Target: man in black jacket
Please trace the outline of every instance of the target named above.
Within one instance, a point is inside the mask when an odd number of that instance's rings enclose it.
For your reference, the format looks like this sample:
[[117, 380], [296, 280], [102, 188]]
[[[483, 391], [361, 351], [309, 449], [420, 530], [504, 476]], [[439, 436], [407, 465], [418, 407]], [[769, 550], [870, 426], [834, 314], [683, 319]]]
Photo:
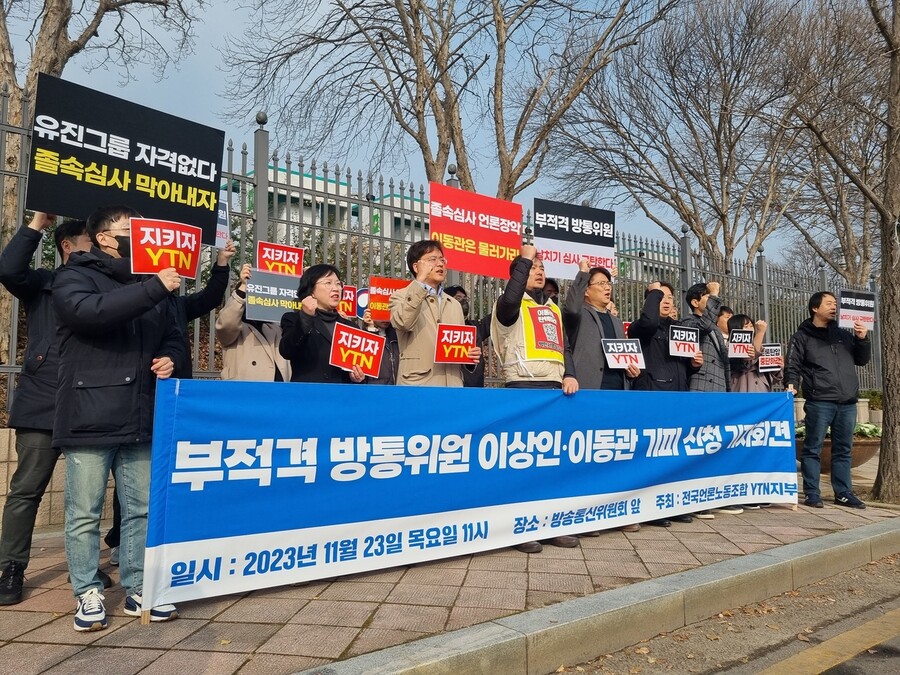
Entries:
[[[444, 292], [454, 297], [461, 305], [465, 319], [465, 325], [476, 327], [476, 346], [483, 347], [485, 341], [491, 338], [491, 314], [489, 313], [479, 320], [473, 320], [469, 318], [470, 308], [469, 298], [465, 289], [461, 286], [445, 287]], [[481, 358], [473, 371], [468, 368], [463, 368], [463, 381], [464, 387], [483, 388], [485, 384], [486, 352], [482, 348]]]
[[[78, 631], [100, 630], [108, 626], [100, 581], [96, 574], [99, 560], [100, 518], [108, 474], [112, 468], [119, 489], [122, 512], [121, 582], [126, 592], [124, 613], [140, 617], [149, 494], [150, 448], [156, 379], [172, 377], [177, 360], [186, 358], [184, 336], [173, 316], [169, 297], [182, 283], [178, 273], [171, 267], [155, 275], [138, 277], [130, 273], [130, 261], [121, 254], [128, 246], [128, 219], [136, 213], [127, 207], [107, 207], [92, 214], [86, 224], [93, 246], [89, 252], [73, 254], [54, 280], [52, 297], [58, 318], [59, 373], [53, 441], [66, 456], [65, 541], [70, 578], [78, 603], [73, 627]], [[178, 616], [174, 605], [150, 608], [151, 620], [164, 621]]]
[[808, 306], [810, 317], [801, 324], [789, 342], [785, 381], [786, 389], [795, 394], [801, 381], [803, 387], [806, 434], [801, 460], [805, 505], [817, 508], [824, 507], [820, 494], [820, 455], [827, 427], [831, 428], [832, 447], [831, 462], [831, 478], [835, 504], [864, 510], [865, 504], [853, 494], [850, 470], [853, 434], [855, 429], [859, 383], [856, 367], [866, 365], [871, 357], [871, 345], [865, 326], [855, 321], [852, 332], [839, 328], [836, 320], [837, 304], [834, 294], [819, 291], [811, 297]]
[[[16, 430], [17, 467], [12, 477], [6, 500], [0, 537], [0, 605], [15, 605], [22, 600], [24, 572], [29, 562], [33, 531], [40, 502], [51, 479], [60, 451], [52, 446], [53, 418], [57, 385], [58, 350], [56, 344], [56, 316], [52, 306], [50, 291], [56, 271], [30, 266], [45, 230], [53, 224], [54, 218], [38, 211], [29, 224], [17, 231], [0, 257], [0, 282], [23, 304], [27, 327], [27, 340], [23, 366], [11, 410], [9, 425]], [[91, 244], [83, 221], [68, 220], [58, 225], [54, 232], [55, 245], [64, 265], [72, 251], [89, 251]]]

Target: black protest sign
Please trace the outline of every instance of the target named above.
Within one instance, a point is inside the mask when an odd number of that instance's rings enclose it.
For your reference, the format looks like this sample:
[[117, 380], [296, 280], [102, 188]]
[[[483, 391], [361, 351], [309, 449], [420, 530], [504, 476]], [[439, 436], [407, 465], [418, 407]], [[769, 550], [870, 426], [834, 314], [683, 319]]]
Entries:
[[669, 329], [669, 356], [692, 358], [696, 353], [700, 351], [700, 333], [698, 328], [689, 327], [678, 325], [671, 325]]
[[534, 199], [534, 244], [540, 254], [547, 276], [573, 280], [578, 270], [578, 263], [583, 259], [587, 259], [591, 267], [601, 267], [612, 269], [615, 265], [615, 212], [606, 210], [568, 204], [541, 199]]
[[270, 322], [280, 322], [282, 316], [287, 312], [301, 309], [301, 302], [297, 296], [298, 278], [254, 269], [247, 283], [246, 312], [246, 319]]
[[195, 225], [203, 230], [202, 243], [213, 245], [216, 239], [221, 168], [224, 145], [224, 132], [139, 105], [42, 73], [39, 77], [33, 131], [32, 151], [28, 171], [27, 208], [65, 216], [85, 218], [98, 207], [126, 203], [147, 218]]
[[855, 322], [860, 322], [869, 330], [873, 329], [875, 321], [875, 295], [869, 292], [841, 290], [839, 300], [839, 328], [853, 328]]
[[781, 370], [783, 366], [783, 352], [782, 345], [777, 343], [766, 343], [762, 345], [763, 351], [759, 358], [758, 367], [759, 373], [773, 372], [777, 372]]
[[732, 330], [729, 332], [728, 347], [728, 358], [741, 358], [750, 359], [754, 358], [753, 338], [754, 334], [753, 329], [745, 330]]
[[603, 339], [601, 341], [608, 367], [616, 369], [626, 369], [633, 365], [641, 369], [646, 367], [640, 343], [638, 339]]

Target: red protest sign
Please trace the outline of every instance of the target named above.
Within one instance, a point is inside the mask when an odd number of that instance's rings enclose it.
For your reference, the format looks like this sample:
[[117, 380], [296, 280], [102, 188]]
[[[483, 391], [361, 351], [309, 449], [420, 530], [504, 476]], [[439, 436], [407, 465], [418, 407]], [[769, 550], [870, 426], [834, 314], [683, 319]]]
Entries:
[[357, 313], [357, 286], [343, 285], [342, 298], [338, 307], [338, 312], [350, 317], [356, 317]]
[[301, 276], [304, 253], [304, 249], [296, 247], [262, 241], [258, 241], [256, 255], [256, 267], [261, 270], [284, 275]]
[[370, 377], [377, 377], [379, 374], [385, 341], [384, 337], [340, 323], [335, 323], [335, 327], [329, 360], [329, 364], [349, 371], [354, 366], [359, 366], [364, 374]]
[[390, 321], [390, 314], [388, 304], [390, 296], [396, 291], [408, 286], [410, 282], [406, 280], [372, 276], [369, 280], [369, 302], [368, 307], [373, 321]]
[[519, 254], [521, 247], [522, 205], [454, 188], [438, 183], [430, 183], [430, 228], [431, 238], [440, 241], [448, 261], [446, 266], [450, 269], [508, 279], [510, 262]]
[[173, 268], [183, 277], [196, 278], [199, 264], [202, 231], [200, 227], [169, 221], [141, 218], [130, 218], [131, 249], [131, 271], [135, 274], [154, 274], [164, 269]]
[[439, 324], [435, 349], [434, 363], [472, 364], [472, 360], [467, 357], [468, 350], [476, 346], [476, 326], [445, 324]]

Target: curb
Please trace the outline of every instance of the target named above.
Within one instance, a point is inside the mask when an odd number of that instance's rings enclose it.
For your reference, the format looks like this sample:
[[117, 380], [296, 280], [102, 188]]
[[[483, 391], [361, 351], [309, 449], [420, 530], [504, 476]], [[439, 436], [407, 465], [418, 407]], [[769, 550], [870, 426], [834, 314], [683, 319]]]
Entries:
[[900, 520], [893, 518], [874, 524], [835, 533], [728, 560], [545, 607], [303, 671], [302, 675], [352, 675], [377, 674], [416, 675], [513, 672], [541, 675], [555, 671], [560, 665], [584, 662], [700, 620], [727, 609], [757, 602], [900, 552]]

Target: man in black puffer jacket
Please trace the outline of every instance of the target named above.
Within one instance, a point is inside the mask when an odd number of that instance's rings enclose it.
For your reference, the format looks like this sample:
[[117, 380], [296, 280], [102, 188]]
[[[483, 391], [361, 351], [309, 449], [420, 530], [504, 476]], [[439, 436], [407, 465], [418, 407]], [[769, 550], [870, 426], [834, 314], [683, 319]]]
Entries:
[[[131, 275], [129, 259], [120, 252], [128, 249], [128, 219], [136, 213], [127, 207], [107, 207], [92, 214], [86, 225], [94, 247], [86, 253], [75, 253], [55, 277], [51, 298], [58, 317], [59, 374], [53, 440], [66, 456], [65, 521], [65, 545], [72, 586], [78, 601], [73, 627], [78, 631], [100, 630], [108, 626], [101, 585], [96, 573], [99, 560], [100, 515], [109, 471], [113, 469], [123, 508], [122, 533], [121, 582], [126, 591], [125, 614], [140, 617], [149, 492], [150, 448], [156, 379], [172, 377], [176, 361], [186, 358], [183, 331], [171, 314], [170, 294], [179, 288], [182, 279], [172, 267], [152, 276]], [[150, 609], [151, 620], [162, 621], [178, 616], [173, 605]]]
[[856, 321], [852, 332], [839, 328], [836, 320], [837, 304], [834, 294], [819, 291], [811, 297], [808, 306], [810, 318], [804, 321], [790, 340], [785, 377], [785, 388], [795, 394], [801, 382], [803, 387], [806, 434], [801, 461], [806, 506], [823, 508], [819, 485], [821, 464], [820, 455], [827, 427], [831, 427], [832, 448], [831, 461], [831, 478], [836, 504], [863, 509], [866, 505], [853, 494], [850, 471], [853, 433], [855, 429], [859, 383], [856, 367], [866, 365], [871, 357], [871, 344], [864, 325]]

